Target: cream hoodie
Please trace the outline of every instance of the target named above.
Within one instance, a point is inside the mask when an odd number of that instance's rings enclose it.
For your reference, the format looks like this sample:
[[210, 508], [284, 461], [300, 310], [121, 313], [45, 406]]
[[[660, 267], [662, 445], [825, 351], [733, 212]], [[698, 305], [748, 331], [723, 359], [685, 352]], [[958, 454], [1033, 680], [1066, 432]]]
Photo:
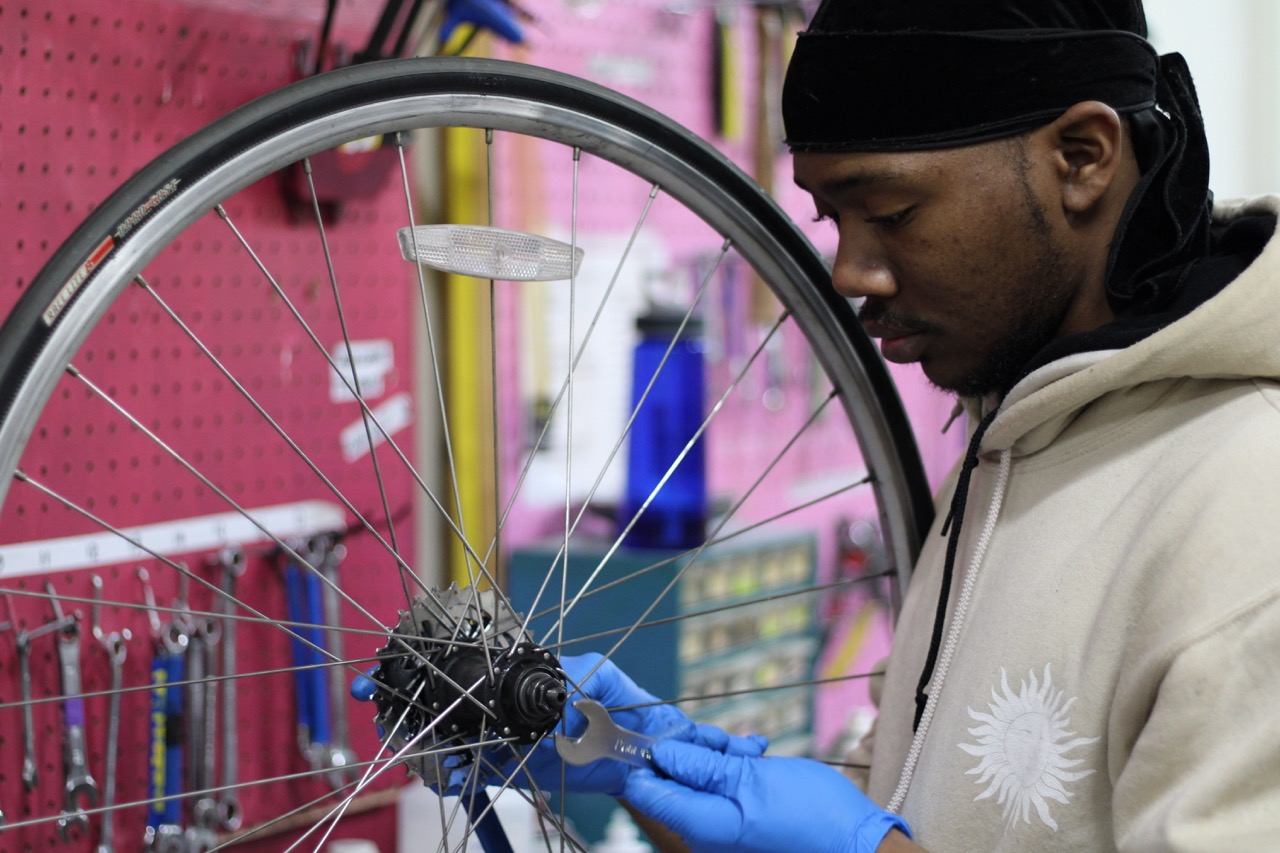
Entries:
[[[938, 531], [956, 477], [941, 490], [939, 521], [928, 536], [899, 621], [875, 733], [868, 794], [905, 815], [919, 844], [932, 851], [1280, 851], [1280, 237], [1273, 236], [1260, 257], [1224, 290], [1188, 315], [1126, 349], [1075, 355], [1039, 369], [1013, 388], [980, 444], [981, 460], [972, 477], [939, 659], [923, 721], [913, 743], [914, 693], [929, 643], [947, 542]], [[1280, 208], [1280, 196], [1218, 207], [1216, 218]]]

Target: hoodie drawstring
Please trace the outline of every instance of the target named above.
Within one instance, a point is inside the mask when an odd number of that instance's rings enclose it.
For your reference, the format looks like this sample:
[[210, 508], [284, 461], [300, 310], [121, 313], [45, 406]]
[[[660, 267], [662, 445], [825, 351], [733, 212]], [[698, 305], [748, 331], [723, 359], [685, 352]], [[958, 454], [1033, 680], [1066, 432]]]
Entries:
[[927, 687], [934, 671], [940, 646], [954, 572], [954, 566], [967, 500], [971, 473], [978, 465], [979, 447], [983, 436], [999, 410], [997, 407], [983, 417], [971, 438], [953, 496], [949, 513], [941, 529], [942, 535], [949, 535], [942, 579], [928, 654], [916, 689], [916, 707], [913, 723], [913, 732], [918, 729], [928, 698]]
[[[1012, 452], [1007, 449], [1001, 452], [996, 480], [981, 532], [973, 548], [972, 559], [956, 599], [951, 626], [937, 659], [937, 670], [932, 676], [933, 684], [903, 765], [898, 784], [887, 808], [890, 812], [900, 812], [921, 754], [953, 658], [958, 647], [961, 631], [966, 619], [968, 607], [975, 589], [979, 570], [992, 539], [1003, 501], [1011, 468]], [[930, 678], [926, 669], [925, 682]], [[959, 515], [955, 526], [959, 528]], [[942, 601], [947, 602], [944, 594]]]

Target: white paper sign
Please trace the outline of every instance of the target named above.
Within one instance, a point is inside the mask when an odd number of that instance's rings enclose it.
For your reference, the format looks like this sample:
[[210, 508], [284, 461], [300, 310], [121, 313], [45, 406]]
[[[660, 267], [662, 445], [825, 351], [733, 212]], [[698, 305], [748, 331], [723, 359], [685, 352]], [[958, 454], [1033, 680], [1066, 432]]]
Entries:
[[[384, 339], [351, 342], [349, 359], [347, 345], [340, 341], [332, 347], [331, 356], [339, 371], [330, 370], [330, 398], [333, 403], [351, 402], [356, 399], [351, 390], [356, 388], [356, 377], [361, 395], [367, 400], [381, 396], [386, 391], [386, 377], [394, 367], [394, 353], [391, 341]], [[351, 366], [353, 361], [355, 366], [354, 373]]]

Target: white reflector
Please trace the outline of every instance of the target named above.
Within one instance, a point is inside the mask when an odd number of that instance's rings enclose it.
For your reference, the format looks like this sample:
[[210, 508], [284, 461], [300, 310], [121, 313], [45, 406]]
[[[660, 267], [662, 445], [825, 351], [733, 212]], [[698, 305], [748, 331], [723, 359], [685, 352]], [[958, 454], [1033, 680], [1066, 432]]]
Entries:
[[403, 227], [396, 232], [404, 259], [443, 271], [487, 279], [508, 280], [553, 280], [568, 279], [576, 273], [584, 254], [583, 250], [562, 242], [534, 234], [490, 227], [443, 224]]

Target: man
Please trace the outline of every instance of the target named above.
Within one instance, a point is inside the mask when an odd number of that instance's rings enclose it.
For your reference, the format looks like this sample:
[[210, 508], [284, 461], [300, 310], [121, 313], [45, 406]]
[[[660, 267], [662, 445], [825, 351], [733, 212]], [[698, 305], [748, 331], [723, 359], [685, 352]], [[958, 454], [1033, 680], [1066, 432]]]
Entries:
[[[1220, 206], [1210, 218], [1207, 151], [1190, 76], [1179, 56], [1156, 57], [1139, 0], [826, 0], [797, 44], [784, 91], [784, 113], [798, 181], [840, 233], [832, 284], [846, 296], [863, 298], [862, 320], [891, 362], [918, 362], [931, 381], [961, 396], [974, 431], [968, 455], [940, 494], [938, 523], [929, 535], [900, 618], [862, 789], [818, 762], [758, 756], [748, 743], [678, 733], [654, 748], [655, 770], [624, 771], [609, 790], [699, 851], [1231, 851], [1280, 849], [1280, 527], [1272, 518], [1280, 500], [1280, 247], [1273, 238], [1280, 199]], [[635, 688], [617, 670], [601, 667], [586, 692]]]

